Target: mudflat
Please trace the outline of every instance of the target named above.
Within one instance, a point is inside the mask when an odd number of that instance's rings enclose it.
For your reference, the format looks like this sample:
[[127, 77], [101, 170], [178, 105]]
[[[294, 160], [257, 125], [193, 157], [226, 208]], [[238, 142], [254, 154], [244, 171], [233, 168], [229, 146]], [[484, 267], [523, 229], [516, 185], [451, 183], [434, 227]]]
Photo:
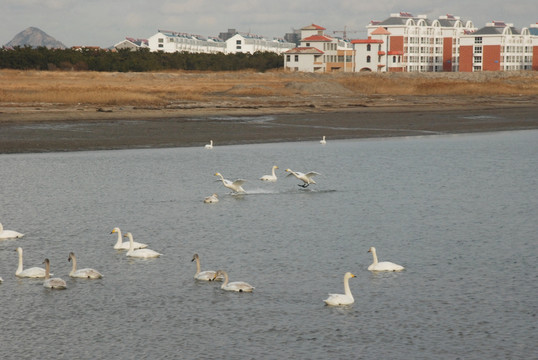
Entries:
[[215, 145], [317, 140], [324, 136], [331, 139], [405, 136], [538, 129], [538, 76], [536, 72], [463, 74], [459, 73], [426, 74], [309, 74], [278, 72], [266, 74], [244, 72], [232, 73], [156, 73], [22, 72], [1, 70], [0, 75], [0, 153], [12, 153], [196, 146], [202, 146], [213, 139]]

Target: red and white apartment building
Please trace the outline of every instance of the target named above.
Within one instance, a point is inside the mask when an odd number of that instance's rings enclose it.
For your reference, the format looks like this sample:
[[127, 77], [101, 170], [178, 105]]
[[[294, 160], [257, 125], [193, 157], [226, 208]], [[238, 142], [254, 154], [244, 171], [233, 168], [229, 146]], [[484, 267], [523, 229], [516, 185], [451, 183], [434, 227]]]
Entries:
[[332, 37], [324, 33], [325, 28], [312, 24], [301, 29], [301, 45], [284, 53], [284, 67], [293, 71], [318, 72], [344, 71], [353, 72], [363, 71], [382, 72], [444, 72], [502, 70], [538, 70], [538, 25], [534, 24], [520, 32], [510, 24], [495, 22], [488, 24], [483, 28], [477, 29], [472, 22], [453, 15], [442, 16], [432, 21], [424, 15], [415, 16], [403, 12], [390, 15], [385, 21], [373, 21], [367, 26], [368, 38], [349, 41]]

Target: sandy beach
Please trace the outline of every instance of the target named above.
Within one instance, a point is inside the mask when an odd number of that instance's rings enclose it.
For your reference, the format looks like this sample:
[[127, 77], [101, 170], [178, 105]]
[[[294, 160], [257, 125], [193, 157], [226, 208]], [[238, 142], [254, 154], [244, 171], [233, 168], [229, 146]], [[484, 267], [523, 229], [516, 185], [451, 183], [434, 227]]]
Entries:
[[[342, 85], [342, 76], [321, 76], [282, 74], [276, 76], [228, 74], [221, 76], [228, 82], [220, 88], [215, 84], [212, 90], [197, 94], [193, 91], [186, 96], [176, 94], [173, 100], [162, 103], [132, 100], [110, 103], [102, 100], [85, 102], [62, 101], [5, 101], [6, 95], [0, 103], [0, 153], [16, 153], [113, 149], [201, 146], [213, 140], [215, 145], [317, 140], [325, 135], [328, 140], [337, 139], [426, 135], [538, 129], [538, 97], [533, 90], [510, 93], [470, 93], [460, 94], [432, 92], [424, 95], [415, 90], [406, 94], [360, 91], [354, 91]], [[199, 87], [199, 81], [215, 75], [173, 74], [171, 81], [186, 78], [186, 83]], [[30, 77], [29, 84], [40, 83], [34, 78], [52, 75], [38, 73], [20, 75]], [[140, 78], [157, 78], [155, 74], [119, 75]], [[7, 81], [0, 72], [0, 83], [3, 89], [9, 88]], [[422, 77], [432, 84], [439, 83], [439, 77]], [[535, 82], [537, 76], [532, 73], [525, 81]], [[38, 91], [46, 92], [46, 85], [37, 85]], [[470, 81], [473, 85], [485, 81], [481, 78]], [[509, 83], [511, 79], [504, 74], [500, 79]], [[451, 77], [461, 83], [461, 75]], [[410, 79], [400, 75], [400, 80]], [[5, 90], [3, 95], [11, 94]]]

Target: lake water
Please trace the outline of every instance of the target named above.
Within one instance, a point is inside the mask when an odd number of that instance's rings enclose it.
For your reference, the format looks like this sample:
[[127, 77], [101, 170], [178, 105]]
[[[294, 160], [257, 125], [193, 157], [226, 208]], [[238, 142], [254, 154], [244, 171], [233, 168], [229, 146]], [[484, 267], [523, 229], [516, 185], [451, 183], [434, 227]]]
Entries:
[[[0, 155], [0, 220], [5, 228], [26, 233], [24, 239], [0, 241], [1, 358], [6, 359], [66, 358], [103, 359], [177, 358], [182, 359], [350, 359], [394, 358], [413, 359], [509, 359], [538, 357], [538, 243], [538, 130], [482, 134], [337, 141], [270, 144], [184, 148]], [[253, 294], [223, 292], [217, 283], [194, 282], [195, 265], [191, 261], [194, 252], [200, 254], [202, 269], [227, 269], [231, 281], [244, 280], [257, 287]], [[18, 245], [24, 249], [24, 267], [41, 266], [44, 258], [50, 258], [52, 273], [67, 280], [67, 291], [51, 291], [43, 288], [41, 280], [15, 278]], [[153, 260], [133, 260], [112, 248], [117, 238], [109, 233], [116, 226], [165, 255]], [[348, 270], [358, 276], [349, 282], [356, 303], [348, 307], [326, 307], [323, 302], [328, 293], [343, 293], [343, 276]], [[377, 274], [366, 271], [373, 258], [366, 250], [375, 245], [380, 260], [392, 261], [407, 267], [404, 272]], [[105, 275], [102, 280], [69, 279], [69, 251], [76, 253], [79, 267], [93, 267]], [[322, 173], [308, 189], [299, 188], [297, 179], [283, 176], [285, 168]], [[216, 171], [230, 179], [245, 178], [246, 195], [234, 196], [213, 176]], [[263, 183], [257, 179], [277, 164], [277, 183]], [[221, 197], [218, 204], [203, 204], [203, 198], [215, 192]]]

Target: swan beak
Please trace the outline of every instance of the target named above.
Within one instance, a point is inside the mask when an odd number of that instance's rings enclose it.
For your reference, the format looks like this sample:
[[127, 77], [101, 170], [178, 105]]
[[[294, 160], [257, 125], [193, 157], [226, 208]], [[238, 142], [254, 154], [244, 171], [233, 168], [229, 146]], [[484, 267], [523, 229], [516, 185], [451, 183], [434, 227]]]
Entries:
[[371, 251], [371, 249], [370, 249], [366, 252], [370, 253]]
[[352, 279], [353, 277], [357, 277], [355, 276], [357, 275], [351, 274]]

